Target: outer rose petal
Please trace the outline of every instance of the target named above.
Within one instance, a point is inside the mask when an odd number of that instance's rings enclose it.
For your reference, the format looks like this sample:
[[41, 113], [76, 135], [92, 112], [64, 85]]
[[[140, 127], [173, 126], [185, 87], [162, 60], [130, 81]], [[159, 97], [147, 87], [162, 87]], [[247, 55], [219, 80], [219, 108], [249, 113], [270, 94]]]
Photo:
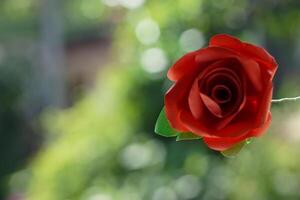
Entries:
[[207, 146], [213, 150], [222, 151], [226, 150], [232, 147], [236, 144], [250, 137], [257, 137], [264, 133], [269, 126], [270, 126], [271, 120], [271, 115], [269, 112], [268, 119], [265, 124], [261, 127], [250, 131], [248, 133], [238, 137], [222, 137], [216, 138], [204, 137], [203, 139]]
[[167, 74], [167, 76], [170, 80], [175, 81], [179, 80], [179, 79], [190, 72], [198, 66], [198, 63], [195, 62], [195, 56], [197, 55], [198, 51], [194, 51], [189, 53], [188, 53], [179, 59], [169, 70]]
[[252, 58], [257, 59], [265, 63], [274, 74], [277, 68], [277, 64], [274, 58], [263, 48], [244, 42], [242, 42], [238, 39], [229, 35], [225, 34], [220, 34], [213, 36], [210, 40], [209, 46], [218, 46], [228, 48], [234, 50]]
[[[195, 74], [197, 70], [202, 68], [203, 64], [205, 67], [207, 62], [209, 62], [221, 60], [227, 58], [233, 58], [236, 56], [234, 52], [228, 50], [223, 48], [212, 48], [208, 47], [210, 48], [205, 48], [194, 51], [187, 54], [180, 58], [169, 70], [167, 74], [168, 78], [173, 81], [177, 81], [183, 77], [189, 74]], [[201, 60], [195, 58], [199, 56], [204, 60]]]
[[271, 123], [272, 117], [271, 112], [268, 112], [266, 121], [265, 122], [262, 126], [261, 128], [257, 128], [252, 130], [250, 134], [250, 135], [254, 137], [258, 137], [262, 135], [269, 127]]
[[196, 119], [192, 116], [192, 114], [185, 110], [182, 110], [179, 116], [181, 120], [181, 121], [184, 125], [189, 131], [194, 133], [197, 135], [204, 137], [214, 137], [218, 138], [225, 137], [225, 138], [231, 135], [242, 135], [247, 132], [253, 129], [253, 122], [251, 121], [243, 121], [232, 124], [220, 130], [217, 130], [209, 129], [203, 122]]
[[193, 77], [188, 76], [190, 77], [185, 77], [176, 82], [168, 91], [165, 96], [165, 109], [166, 115], [172, 127], [178, 131], [186, 132], [188, 131], [179, 118], [180, 111], [182, 110], [183, 104], [184, 99], [190, 89], [191, 85], [193, 81]]
[[180, 118], [180, 119], [186, 128], [191, 132], [199, 136], [204, 137], [213, 137], [213, 135], [211, 135], [207, 127], [199, 121], [195, 119], [192, 115], [192, 114], [185, 110], [182, 110], [179, 116]]
[[239, 60], [243, 66], [245, 66], [244, 68], [247, 73], [248, 76], [251, 81], [256, 89], [259, 91], [261, 91], [263, 87], [262, 83], [262, 79], [261, 70], [258, 64], [258, 63], [251, 59], [241, 58]]
[[248, 136], [246, 134], [241, 137], [231, 138], [221, 138], [223, 137], [217, 138], [211, 138], [207, 137], [203, 138], [203, 140], [209, 148], [210, 148], [217, 151], [224, 151], [232, 147], [236, 144], [248, 138]]
[[270, 111], [272, 97], [273, 91], [273, 86], [271, 82], [270, 84], [265, 90], [262, 96], [259, 104], [256, 122], [256, 125], [261, 126], [261, 124], [266, 123], [264, 122], [268, 119], [269, 109]]

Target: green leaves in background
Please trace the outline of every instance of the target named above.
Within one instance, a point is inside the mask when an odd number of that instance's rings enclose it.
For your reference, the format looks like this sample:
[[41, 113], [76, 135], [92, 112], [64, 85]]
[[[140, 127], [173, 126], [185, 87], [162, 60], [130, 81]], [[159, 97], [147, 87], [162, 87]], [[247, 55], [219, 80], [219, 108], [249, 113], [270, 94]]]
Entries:
[[187, 140], [199, 139], [202, 137], [192, 134], [194, 133], [186, 132], [182, 133], [177, 131], [170, 126], [169, 122], [166, 117], [165, 110], [165, 108], [164, 107], [160, 113], [155, 126], [155, 133], [157, 133], [159, 135], [166, 137], [173, 137], [177, 136], [176, 141]]
[[243, 147], [251, 142], [251, 139], [247, 139], [243, 141], [239, 143], [238, 143], [231, 148], [221, 152], [225, 157], [229, 157], [230, 158], [234, 157], [241, 151]]

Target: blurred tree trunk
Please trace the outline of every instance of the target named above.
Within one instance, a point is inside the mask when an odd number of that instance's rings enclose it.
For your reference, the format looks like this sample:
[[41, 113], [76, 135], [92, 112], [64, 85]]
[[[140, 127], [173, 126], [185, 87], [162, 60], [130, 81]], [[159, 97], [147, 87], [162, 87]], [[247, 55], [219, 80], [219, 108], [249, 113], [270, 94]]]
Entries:
[[66, 102], [66, 86], [65, 82], [66, 76], [65, 72], [64, 53], [63, 26], [63, 22], [62, 15], [61, 11], [63, 2], [62, 0], [41, 0], [40, 9], [41, 13], [40, 14], [41, 40], [40, 45], [41, 53], [40, 73], [38, 78], [39, 80], [41, 104], [42, 108], [46, 106], [60, 107], [65, 106]]

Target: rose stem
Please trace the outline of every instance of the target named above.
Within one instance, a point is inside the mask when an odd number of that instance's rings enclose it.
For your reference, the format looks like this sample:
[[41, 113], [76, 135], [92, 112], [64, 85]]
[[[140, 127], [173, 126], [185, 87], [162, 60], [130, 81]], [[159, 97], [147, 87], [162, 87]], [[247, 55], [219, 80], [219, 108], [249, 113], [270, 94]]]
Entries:
[[300, 99], [300, 96], [296, 96], [298, 97], [283, 98], [279, 99], [272, 99], [272, 101], [270, 102], [274, 103], [278, 103], [286, 101], [295, 101]]

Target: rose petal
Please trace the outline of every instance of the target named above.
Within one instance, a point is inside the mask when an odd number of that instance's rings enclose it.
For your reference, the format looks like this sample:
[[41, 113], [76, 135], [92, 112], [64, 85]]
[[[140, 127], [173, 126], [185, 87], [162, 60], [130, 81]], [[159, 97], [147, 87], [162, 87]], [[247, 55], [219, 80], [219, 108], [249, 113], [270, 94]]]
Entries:
[[218, 138], [214, 138], [204, 137], [203, 140], [208, 147], [214, 150], [219, 151], [224, 151], [232, 147], [236, 144], [244, 140], [249, 137], [247, 134], [244, 135], [240, 137], [228, 138], [223, 137], [225, 138], [220, 137]]
[[244, 74], [240, 74], [238, 68], [234, 69], [234, 65], [237, 63], [234, 63], [232, 59], [225, 59], [218, 61], [214, 62], [206, 67], [203, 71], [200, 72], [198, 77], [197, 78], [200, 83], [200, 88], [203, 93], [207, 93], [207, 89], [206, 87], [202, 87], [204, 83], [207, 87], [208, 86], [210, 85], [215, 86], [211, 84], [211, 80], [213, 80], [218, 76], [222, 76], [226, 77], [232, 81], [237, 85], [240, 85], [240, 80], [239, 76], [241, 76]]
[[186, 132], [188, 131], [185, 127], [181, 122], [179, 118], [179, 114], [182, 109], [183, 105], [183, 100], [186, 94], [190, 89], [193, 78], [194, 77], [185, 77], [174, 83], [174, 84], [168, 91], [165, 96], [165, 109], [166, 115], [171, 126], [178, 131]]
[[268, 112], [266, 121], [265, 122], [260, 128], [253, 129], [249, 135], [253, 136], [254, 137], [258, 137], [262, 135], [269, 127], [271, 123], [272, 118], [271, 113], [272, 112]]
[[199, 91], [198, 83], [198, 79], [197, 78], [194, 82], [189, 95], [188, 99], [189, 107], [191, 111], [191, 112], [195, 118], [200, 119], [203, 117], [204, 109], [204, 105], [201, 98]]
[[[243, 79], [243, 85], [242, 87], [241, 83], [236, 83], [238, 88], [237, 87], [238, 91], [237, 93], [241, 96], [238, 96], [238, 99], [236, 103], [232, 109], [232, 114], [226, 117], [219, 122], [215, 124], [217, 125], [215, 126], [217, 130], [220, 130], [226, 127], [231, 121], [235, 119], [235, 118], [242, 110], [245, 106], [247, 100], [246, 95], [246, 84], [244, 78]], [[249, 127], [249, 123], [247, 123], [245, 127]], [[243, 92], [242, 90], [243, 88]]]
[[[239, 135], [244, 133], [250, 130], [253, 126], [253, 118], [235, 122], [232, 124], [228, 125], [240, 112], [243, 108], [245, 104], [246, 100], [243, 93], [241, 99], [237, 101], [241, 103], [236, 104], [238, 106], [233, 114], [226, 117], [220, 121], [216, 123], [216, 117], [215, 119], [206, 115], [205, 117], [205, 113], [202, 109], [198, 114], [192, 111], [191, 115], [188, 111], [182, 112], [180, 116], [181, 120], [190, 131], [201, 134], [203, 137], [203, 133], [211, 135], [233, 136]], [[196, 79], [192, 88], [191, 93], [194, 91], [194, 94], [199, 94], [199, 89], [196, 87], [197, 79]], [[243, 88], [237, 83], [240, 90]], [[200, 111], [202, 105], [198, 104]], [[198, 102], [202, 103], [203, 102], [198, 99]], [[245, 91], [245, 84], [243, 84], [244, 89]], [[212, 123], [215, 126], [211, 126]], [[211, 108], [216, 109], [214, 107]], [[195, 96], [198, 97], [200, 96]]]
[[244, 67], [244, 69], [250, 80], [254, 86], [258, 91], [261, 91], [263, 86], [262, 85], [262, 80], [261, 71], [259, 66], [258, 63], [253, 60], [245, 58], [240, 57], [239, 60]]
[[[239, 106], [237, 110], [231, 115], [225, 118], [221, 121], [216, 124], [216, 129], [219, 130], [223, 129], [225, 127], [233, 120], [238, 116], [240, 120], [249, 121], [253, 121], [252, 118], [253, 116], [253, 112], [257, 109], [252, 106], [249, 106], [253, 103], [252, 99], [254, 98], [250, 97], [245, 97], [244, 95], [242, 102]], [[246, 117], [244, 118], [243, 118], [240, 116], [244, 114], [240, 112], [245, 112]], [[250, 122], [252, 123], [254, 122]]]
[[[213, 63], [206, 67], [205, 70], [200, 73], [198, 77], [194, 82], [192, 87], [188, 98], [189, 106], [190, 109], [192, 113], [195, 118], [200, 119], [203, 114], [204, 110], [203, 109], [203, 101], [200, 95], [200, 91], [201, 89], [203, 94], [207, 92], [208, 91], [204, 88], [199, 88], [199, 81], [201, 80], [205, 82], [206, 77], [209, 77], [209, 81], [212, 78], [208, 76], [222, 75], [227, 78], [235, 84], [239, 91], [240, 91], [241, 83], [239, 76], [237, 75], [233, 69], [224, 67], [228, 65], [232, 67], [232, 60], [222, 60]], [[210, 105], [208, 108], [217, 116], [221, 117], [220, 114], [220, 109], [217, 108], [217, 110], [212, 107]], [[214, 105], [220, 107], [213, 102], [212, 101], [212, 105]], [[213, 110], [212, 110], [209, 108], [213, 108]], [[209, 103], [209, 98], [208, 101]]]
[[182, 110], [179, 117], [184, 125], [189, 131], [194, 133], [200, 136], [218, 137], [222, 136], [223, 137], [227, 137], [241, 135], [250, 130], [253, 128], [253, 122], [251, 121], [245, 121], [237, 122], [226, 127], [221, 130], [215, 130], [215, 127], [213, 127], [209, 128], [208, 124], [212, 124], [213, 121], [210, 122], [209, 120], [214, 120], [210, 118], [207, 118], [205, 122], [203, 121], [195, 119], [192, 114], [185, 110]]
[[198, 51], [196, 51], [188, 53], [179, 59], [169, 70], [167, 74], [167, 76], [170, 80], [175, 81], [179, 80], [181, 78], [189, 73], [196, 68], [197, 68], [198, 64], [198, 63], [195, 62], [195, 57], [198, 53]]
[[216, 84], [213, 88], [211, 94], [212, 98], [218, 103], [222, 104], [226, 103], [230, 101], [232, 97], [232, 93], [230, 89], [226, 85], [222, 84]]
[[263, 134], [267, 129], [270, 125], [271, 121], [271, 115], [269, 112], [268, 117], [268, 118], [265, 124], [259, 128], [258, 128], [251, 130], [245, 134], [242, 135], [237, 137], [217, 137], [219, 138], [213, 137], [204, 137], [203, 139], [209, 148], [214, 149], [212, 150], [222, 151], [226, 150], [230, 148], [236, 144], [250, 137], [257, 137]]
[[238, 112], [235, 113], [229, 116], [217, 123], [216, 124], [215, 126], [216, 130], [220, 130], [227, 126], [236, 116], [238, 113]]
[[223, 119], [215, 125], [216, 130], [220, 130], [227, 126], [239, 113], [244, 104], [240, 106], [240, 109], [233, 114]]
[[192, 114], [185, 110], [182, 110], [179, 115], [180, 119], [184, 125], [191, 132], [197, 135], [202, 137], [207, 136], [213, 137], [212, 136], [214, 135], [210, 135], [207, 127], [200, 121], [199, 121], [192, 116]]
[[262, 89], [262, 79], [260, 67], [257, 62], [248, 58], [244, 56], [238, 55], [239, 54], [238, 50], [237, 52], [232, 51], [232, 50], [221, 47], [208, 47], [210, 48], [203, 49], [203, 53], [202, 54], [198, 54], [195, 58], [197, 62], [201, 63], [205, 63], [215, 61], [213, 60], [217, 59], [236, 58], [241, 64], [246, 73], [250, 80], [253, 84], [255, 88], [259, 91]]
[[[221, 119], [221, 121], [216, 123], [215, 129], [219, 130], [223, 128], [233, 120], [234, 118], [240, 111], [244, 106], [246, 99], [245, 97], [246, 85], [243, 74], [242, 74], [238, 76], [234, 70], [229, 68], [226, 68], [222, 67], [224, 68], [220, 68], [207, 72], [203, 77], [204, 80], [206, 76], [207, 78], [208, 76], [208, 85], [210, 85], [210, 83], [214, 77], [221, 76], [227, 77], [234, 85], [236, 91], [235, 95], [237, 95], [237, 100], [236, 98], [235, 104], [231, 105], [229, 110], [224, 107], [224, 104], [221, 108], [223, 117], [226, 117], [223, 119]], [[225, 64], [224, 61], [223, 59], [223, 64]]]
[[[214, 131], [214, 135], [218, 136], [218, 137], [222, 136], [223, 137], [234, 137], [245, 134], [248, 131], [252, 129], [253, 129], [253, 121], [246, 119], [247, 120], [236, 121], [238, 122], [231, 123], [229, 123], [233, 121], [228, 122], [228, 124], [221, 129], [217, 130]], [[232, 120], [235, 119], [234, 117]]]
[[262, 78], [261, 80], [260, 66], [254, 61], [248, 58], [238, 55], [240, 53], [221, 47], [209, 47], [207, 48], [201, 49], [197, 51], [187, 54], [177, 61], [173, 66], [168, 72], [168, 78], [175, 81], [180, 79], [183, 76], [190, 73], [193, 73], [193, 71], [202, 68], [198, 65], [202, 64], [203, 65], [207, 64], [216, 60], [220, 60], [228, 58], [234, 58], [238, 60], [242, 64], [244, 69], [257, 90], [261, 90], [262, 86], [261, 85]]
[[273, 91], [273, 86], [271, 82], [270, 85], [265, 89], [261, 98], [259, 102], [258, 108], [258, 112], [256, 116], [257, 116], [256, 123], [257, 126], [261, 126], [261, 124], [265, 123], [268, 117], [268, 114], [270, 110], [272, 97]]
[[221, 63], [220, 59], [231, 58], [235, 58], [235, 56], [234, 52], [227, 50], [223, 48], [205, 48], [192, 52], [191, 52], [185, 55], [178, 60], [169, 70], [167, 74], [168, 78], [173, 81], [177, 81], [183, 77], [190, 74], [196, 74], [198, 70], [205, 69], [203, 68], [207, 66], [207, 62], [217, 61]]
[[242, 42], [238, 39], [229, 35], [225, 34], [217, 34], [210, 38], [209, 45], [210, 46], [217, 46], [233, 48], [233, 49], [240, 48], [240, 47], [242, 44]]
[[221, 118], [222, 116], [222, 111], [219, 105], [212, 99], [206, 95], [202, 93], [200, 93], [200, 95], [204, 104], [211, 113], [215, 116]]
[[211, 62], [216, 60], [220, 60], [228, 58], [236, 58], [236, 54], [234, 51], [221, 47], [209, 47], [201, 49], [200, 49], [195, 57], [196, 62], [201, 63], [206, 63]]
[[252, 56], [256, 59], [261, 61], [265, 63], [268, 68], [273, 72], [273, 75], [276, 72], [278, 65], [276, 61], [273, 56], [270, 55], [265, 49], [254, 45], [249, 43], [244, 42], [243, 45], [243, 49], [245, 50], [245, 54], [248, 54], [251, 58]]
[[274, 74], [277, 68], [277, 64], [273, 56], [270, 55], [264, 48], [260, 47], [244, 42], [242, 42], [238, 39], [229, 35], [225, 34], [219, 34], [214, 36], [210, 39], [209, 46], [214, 47], [212, 46], [216, 46], [225, 47], [234, 50], [243, 54], [247, 56], [261, 61], [265, 63], [269, 69], [271, 69]]

